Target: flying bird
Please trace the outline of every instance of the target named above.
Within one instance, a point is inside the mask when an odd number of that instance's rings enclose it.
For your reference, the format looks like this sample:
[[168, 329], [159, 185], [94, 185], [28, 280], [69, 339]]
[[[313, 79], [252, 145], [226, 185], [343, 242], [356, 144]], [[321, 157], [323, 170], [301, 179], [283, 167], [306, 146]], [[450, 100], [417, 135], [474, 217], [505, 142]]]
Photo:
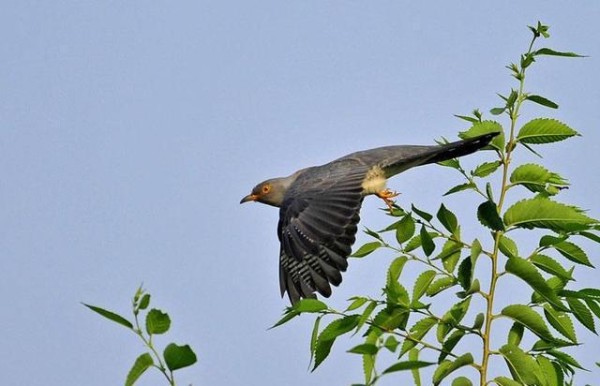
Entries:
[[287, 177], [269, 179], [260, 183], [253, 188], [251, 193], [243, 198], [240, 203], [255, 201], [279, 208], [278, 236], [280, 243], [280, 260], [279, 273], [281, 297], [287, 292], [290, 301], [293, 305], [301, 298], [315, 298], [315, 291], [327, 298], [332, 294], [331, 285], [338, 286], [342, 281], [341, 273], [346, 271], [348, 264], [347, 259], [350, 254], [355, 238], [361, 205], [365, 195], [377, 195], [391, 208], [396, 193], [386, 188], [386, 179], [415, 166], [440, 162], [470, 154], [486, 146], [499, 133], [491, 133], [480, 136], [446, 144], [430, 146], [406, 145], [382, 147], [353, 153], [323, 165], [301, 169]]

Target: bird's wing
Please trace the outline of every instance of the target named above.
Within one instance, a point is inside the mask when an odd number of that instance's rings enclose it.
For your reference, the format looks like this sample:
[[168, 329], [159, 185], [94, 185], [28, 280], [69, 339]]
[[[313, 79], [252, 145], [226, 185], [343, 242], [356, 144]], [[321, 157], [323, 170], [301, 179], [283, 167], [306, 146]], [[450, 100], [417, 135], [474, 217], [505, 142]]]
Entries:
[[359, 213], [363, 198], [362, 191], [362, 184], [369, 168], [355, 160], [346, 160], [314, 168], [309, 169], [295, 181], [287, 192], [280, 210], [280, 218], [278, 226], [278, 235], [281, 243], [280, 256], [280, 287], [282, 296], [286, 291], [292, 304], [301, 298], [314, 297], [315, 291], [326, 297], [331, 295], [331, 284], [338, 286], [342, 280], [341, 272], [345, 271], [348, 265], [346, 260], [351, 251], [351, 247], [355, 240], [359, 218]]

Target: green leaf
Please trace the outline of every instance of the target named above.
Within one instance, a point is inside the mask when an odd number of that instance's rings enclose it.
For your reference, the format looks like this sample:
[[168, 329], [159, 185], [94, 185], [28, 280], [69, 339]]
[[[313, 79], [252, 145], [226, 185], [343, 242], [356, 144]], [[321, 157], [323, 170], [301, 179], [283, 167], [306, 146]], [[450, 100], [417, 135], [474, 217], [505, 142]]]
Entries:
[[174, 343], [171, 343], [164, 349], [163, 354], [167, 367], [172, 371], [190, 366], [196, 363], [197, 359], [196, 355], [189, 345], [180, 346]]
[[506, 271], [515, 275], [523, 280], [552, 305], [555, 309], [565, 311], [566, 309], [552, 288], [547, 283], [532, 263], [524, 259], [518, 258], [512, 258], [507, 260], [505, 267]]
[[110, 320], [128, 328], [133, 329], [133, 324], [123, 317], [111, 311], [109, 311], [99, 307], [82, 303], [86, 307], [106, 318]]
[[384, 347], [393, 353], [396, 351], [399, 344], [398, 340], [392, 335], [391, 335], [387, 337], [384, 344]]
[[[419, 369], [413, 369], [411, 371], [413, 378], [415, 386], [421, 386], [421, 379]], [[409, 360], [414, 362], [419, 360], [419, 350], [415, 348], [415, 349], [410, 350], [409, 355]]]
[[296, 303], [292, 307], [293, 310], [299, 313], [314, 313], [322, 311], [328, 309], [327, 305], [318, 299], [307, 298], [305, 299], [301, 299]]
[[409, 313], [407, 309], [393, 304], [389, 306], [384, 308], [377, 314], [373, 320], [373, 325], [377, 327], [371, 327], [368, 331], [370, 332], [373, 328], [380, 329], [386, 331], [390, 331], [399, 328], [404, 329], [406, 324], [408, 320]]
[[499, 350], [503, 356], [514, 378], [527, 385], [539, 384], [543, 384], [543, 375], [539, 366], [532, 356], [527, 354], [517, 346], [509, 345], [504, 345]]
[[377, 353], [378, 352], [378, 348], [376, 345], [368, 343], [364, 343], [356, 346], [351, 349], [347, 351], [348, 353], [373, 355]]
[[575, 367], [584, 370], [588, 371], [578, 363], [574, 358], [567, 354], [561, 351], [557, 350], [550, 350], [546, 352], [546, 353], [556, 358], [560, 363]]
[[510, 318], [520, 323], [529, 330], [541, 338], [551, 342], [555, 340], [541, 316], [530, 307], [523, 305], [509, 305], [502, 310], [501, 314]]
[[470, 289], [472, 281], [473, 267], [472, 261], [471, 257], [466, 257], [460, 264], [458, 270], [458, 281], [462, 288], [466, 291]]
[[272, 329], [288, 322], [292, 319], [300, 315], [301, 314], [297, 312], [292, 309], [292, 307], [288, 307], [284, 313], [284, 316], [272, 326], [268, 329]]
[[415, 304], [426, 292], [436, 275], [435, 271], [431, 270], [427, 270], [420, 274], [415, 283], [413, 290], [412, 299], [412, 303]]
[[579, 235], [583, 236], [589, 239], [598, 243], [600, 243], [600, 236], [597, 235], [590, 232], [579, 232]]
[[433, 218], [434, 217], [430, 214], [424, 211], [420, 210], [413, 205], [411, 205], [412, 211], [425, 220], [425, 221], [430, 222]]
[[421, 340], [431, 329], [437, 322], [436, 318], [430, 317], [422, 319], [413, 325], [409, 331], [408, 337], [404, 340], [401, 349], [399, 357], [401, 357], [407, 352], [417, 345], [417, 341]]
[[585, 304], [581, 300], [574, 298], [567, 297], [566, 299], [570, 309], [578, 321], [583, 325], [589, 330], [596, 333], [594, 321], [592, 314]]
[[521, 128], [517, 136], [517, 141], [526, 144], [543, 144], [561, 141], [580, 134], [568, 126], [554, 119], [544, 118], [538, 118], [530, 121]]
[[309, 367], [311, 363], [312, 364], [314, 357], [314, 353], [315, 353], [318, 336], [320, 323], [321, 320], [324, 315], [319, 315], [315, 320], [311, 334], [310, 349], [310, 356]]
[[375, 242], [370, 242], [366, 243], [363, 245], [356, 251], [350, 256], [352, 257], [356, 257], [360, 258], [368, 255], [374, 251], [382, 246], [382, 243], [378, 241], [373, 241]]
[[512, 173], [510, 178], [510, 182], [515, 185], [521, 185], [535, 193], [541, 192], [552, 193], [549, 187], [555, 187], [558, 189], [563, 189], [569, 185], [567, 181], [558, 174], [550, 171], [539, 165], [530, 163], [518, 166]]
[[456, 193], [461, 191], [473, 189], [471, 190], [473, 190], [478, 186], [474, 183], [470, 182], [466, 183], [454, 186], [454, 187], [447, 191], [444, 195], [445, 196]]
[[359, 316], [357, 315], [350, 315], [333, 321], [326, 327], [323, 330], [318, 336], [315, 351], [315, 362], [312, 371], [314, 371], [327, 357], [337, 337], [351, 331], [358, 324]]
[[427, 290], [426, 294], [430, 297], [434, 296], [446, 289], [450, 288], [456, 284], [456, 280], [453, 277], [447, 276], [434, 281]]
[[572, 321], [567, 313], [554, 310], [551, 306], [545, 305], [544, 308], [544, 313], [546, 318], [552, 327], [556, 329], [557, 331], [570, 340], [575, 343], [577, 343], [576, 335], [574, 327]]
[[496, 383], [500, 386], [522, 386], [523, 384], [519, 382], [513, 380], [509, 378], [502, 376], [494, 378], [494, 382]]
[[430, 235], [425, 228], [423, 224], [420, 231], [420, 235], [421, 245], [425, 255], [429, 257], [433, 252], [435, 249], [435, 245]]
[[404, 218], [397, 223], [396, 232], [396, 238], [399, 244], [402, 244], [412, 238], [415, 233], [415, 221], [410, 215], [406, 215]]
[[567, 232], [587, 229], [591, 226], [597, 223], [597, 221], [583, 214], [580, 209], [540, 197], [540, 198], [529, 199], [520, 201], [511, 206], [504, 215], [504, 223], [508, 226], [512, 226], [529, 229], [536, 228], [544, 228], [553, 230], [559, 232], [563, 231]]
[[453, 379], [452, 386], [472, 386], [472, 382], [467, 378], [463, 376]]
[[554, 102], [544, 97], [537, 95], [527, 95], [526, 99], [543, 106], [548, 107], [554, 109], [556, 109], [560, 106]]
[[367, 298], [361, 297], [353, 297], [348, 300], [352, 300], [352, 303], [346, 308], [345, 312], [352, 311], [359, 308], [365, 304], [368, 300]]
[[356, 332], [358, 332], [364, 325], [367, 321], [370, 316], [375, 309], [377, 305], [377, 301], [371, 301], [367, 306], [361, 315], [358, 321], [356, 328]]
[[134, 384], [144, 372], [154, 364], [152, 357], [149, 353], [144, 353], [139, 356], [130, 370], [128, 374], [126, 379], [125, 386], [133, 386]]
[[147, 333], [151, 335], [156, 334], [162, 334], [168, 331], [170, 327], [170, 318], [167, 313], [163, 313], [163, 312], [157, 309], [151, 309], [146, 316], [146, 329]]
[[[378, 240], [383, 241], [382, 237], [377, 232], [365, 227], [364, 232], [366, 234]], [[385, 229], [388, 230], [392, 230], [390, 229]], [[396, 224], [391, 224], [394, 225]]]
[[564, 377], [561, 368], [557, 364], [552, 362], [547, 358], [539, 354], [536, 359], [544, 376], [545, 381], [547, 386], [564, 386]]
[[438, 358], [438, 363], [440, 363], [452, 352], [454, 348], [465, 335], [465, 332], [462, 330], [454, 330], [450, 336], [442, 343], [442, 350]]
[[436, 369], [433, 376], [433, 385], [439, 385], [443, 379], [456, 370], [464, 366], [469, 365], [473, 363], [473, 357], [471, 353], [467, 353], [461, 356], [460, 356], [453, 361], [447, 360], [442, 361]]
[[524, 325], [519, 322], [514, 322], [509, 331], [507, 340], [507, 344], [517, 346], [519, 346], [522, 340], [522, 339], [524, 332]]
[[[462, 139], [467, 139], [490, 133], [500, 132], [500, 134], [493, 138], [489, 146], [501, 152], [505, 151], [504, 150], [504, 146], [505, 140], [504, 135], [504, 131], [502, 127], [499, 123], [494, 121], [486, 120], [487, 121], [478, 122], [474, 123], [467, 131], [459, 133], [459, 137]], [[502, 108], [500, 114], [505, 110]]]
[[584, 298], [588, 298], [595, 299], [599, 301], [600, 301], [600, 289], [596, 288], [585, 288], [578, 291], [579, 294], [583, 295]]
[[532, 256], [530, 260], [535, 266], [548, 273], [556, 276], [562, 279], [567, 280], [574, 280], [570, 272], [564, 268], [555, 260], [548, 256], [540, 254], [535, 254], [537, 255]]
[[551, 246], [558, 251], [562, 255], [568, 259], [576, 263], [585, 265], [590, 267], [594, 267], [589, 260], [585, 252], [578, 246], [573, 243], [566, 241], [562, 241]]
[[437, 213], [437, 218], [440, 222], [447, 230], [453, 234], [456, 230], [458, 226], [458, 222], [456, 216], [442, 204], [441, 205]]
[[384, 370], [382, 374], [386, 374], [394, 372], [401, 371], [417, 369], [429, 366], [436, 363], [431, 362], [417, 361], [405, 361], [403, 362], [398, 362]]
[[460, 258], [461, 252], [464, 244], [451, 240], [447, 240], [443, 247], [441, 252], [434, 259], [441, 259], [446, 270], [449, 273], [453, 272]]
[[491, 162], [486, 162], [479, 165], [471, 172], [471, 176], [478, 177], [482, 178], [487, 176], [491, 174], [497, 170], [501, 165], [501, 161], [493, 161]]
[[518, 248], [515, 242], [511, 239], [504, 235], [501, 235], [499, 242], [499, 250], [506, 256], [510, 258], [517, 257], [519, 256]]
[[151, 295], [149, 294], [144, 294], [141, 299], [138, 305], [138, 310], [144, 310], [149, 306]]
[[438, 325], [437, 334], [437, 338], [439, 342], [442, 342], [449, 331], [460, 323], [466, 314], [470, 305], [471, 297], [469, 297], [452, 306], [451, 309], [442, 316], [441, 321]]
[[497, 205], [493, 202], [488, 200], [484, 202], [478, 207], [477, 212], [477, 217], [481, 224], [493, 230], [499, 231], [504, 230], [504, 226], [503, 222], [498, 213]]
[[552, 49], [548, 48], [542, 48], [535, 51], [532, 54], [535, 56], [540, 56], [544, 55], [549, 56], [572, 57], [585, 57], [584, 55], [580, 55], [573, 52], [564, 52], [556, 51]]

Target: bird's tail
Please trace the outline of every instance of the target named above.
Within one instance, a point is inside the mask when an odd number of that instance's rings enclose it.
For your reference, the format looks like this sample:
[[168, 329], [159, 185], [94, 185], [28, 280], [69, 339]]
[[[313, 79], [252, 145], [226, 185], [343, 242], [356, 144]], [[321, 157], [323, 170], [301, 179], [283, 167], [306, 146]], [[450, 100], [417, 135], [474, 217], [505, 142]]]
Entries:
[[467, 139], [436, 146], [406, 146], [390, 147], [391, 155], [386, 161], [384, 167], [388, 178], [413, 167], [427, 164], [436, 163], [463, 156], [473, 153], [489, 144], [493, 138], [497, 136], [500, 132], [494, 132]]

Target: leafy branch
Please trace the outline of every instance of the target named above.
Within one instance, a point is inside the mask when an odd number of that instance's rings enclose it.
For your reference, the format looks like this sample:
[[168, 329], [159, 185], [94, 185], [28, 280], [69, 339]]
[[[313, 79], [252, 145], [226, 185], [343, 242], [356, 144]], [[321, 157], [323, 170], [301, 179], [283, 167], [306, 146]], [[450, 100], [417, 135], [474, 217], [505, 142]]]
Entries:
[[[479, 238], [464, 241], [459, 217], [442, 203], [435, 215], [411, 205], [410, 210], [395, 205], [389, 213], [395, 221], [380, 232], [366, 229], [365, 233], [374, 239], [356, 250], [352, 257], [363, 258], [378, 250], [387, 250], [397, 256], [388, 267], [381, 299], [358, 296], [352, 297], [345, 311], [336, 311], [317, 299], [305, 299], [287, 309], [275, 326], [281, 325], [302, 314], [316, 314], [310, 346], [315, 370], [327, 358], [336, 339], [344, 334], [361, 332], [365, 341], [348, 351], [363, 356], [364, 385], [374, 385], [381, 377], [401, 371], [410, 371], [415, 385], [421, 385], [421, 368], [435, 366], [430, 382], [436, 386], [456, 371], [475, 371], [476, 377], [457, 376], [452, 382], [452, 386], [469, 386], [477, 378], [480, 385], [572, 385], [575, 374], [584, 367], [567, 352], [569, 347], [581, 344], [575, 333], [576, 323], [596, 334], [595, 321], [600, 318], [600, 288], [575, 288], [575, 267], [593, 268], [586, 251], [576, 243], [583, 238], [600, 244], [600, 223], [575, 206], [557, 201], [556, 197], [569, 185], [565, 178], [537, 163], [514, 164], [514, 155], [524, 149], [539, 155], [534, 147], [562, 141], [580, 135], [573, 128], [553, 118], [539, 117], [522, 124], [519, 119], [523, 108], [532, 103], [551, 109], [557, 109], [559, 105], [548, 98], [528, 91], [526, 81], [530, 68], [542, 57], [582, 57], [578, 54], [537, 46], [541, 40], [549, 38], [548, 26], [538, 23], [530, 28], [532, 36], [527, 49], [517, 62], [506, 66], [518, 84], [505, 95], [499, 94], [502, 104], [490, 110], [491, 115], [508, 120], [507, 131], [499, 121], [485, 119], [479, 110], [456, 116], [471, 125], [458, 136], [464, 139], [499, 131], [487, 148], [496, 156], [480, 164], [468, 173], [457, 158], [440, 164], [458, 172], [464, 181], [448, 190], [445, 195], [474, 193], [484, 200], [474, 208], [483, 231]], [[502, 279], [530, 295], [530, 301], [498, 307], [497, 285]], [[401, 276], [407, 261], [423, 267], [409, 293]], [[466, 336], [478, 336], [481, 342], [481, 354], [476, 356], [462, 349], [460, 343]], [[531, 230], [542, 231], [537, 246], [527, 252], [513, 237], [532, 237]], [[492, 357], [502, 358], [506, 364], [506, 374], [490, 379], [489, 373]], [[504, 345], [494, 347], [501, 332], [496, 322], [502, 318], [513, 321]], [[377, 362], [382, 352], [389, 352], [398, 357], [397, 362], [382, 371], [377, 370]], [[484, 298], [483, 306], [471, 320], [467, 317], [474, 295]], [[444, 305], [448, 295], [458, 298], [441, 316], [432, 311], [431, 304]], [[490, 259], [489, 268], [476, 270], [481, 255]], [[523, 347], [523, 338], [526, 334], [536, 341], [530, 348]], [[334, 320], [321, 329], [322, 319], [327, 316]], [[500, 183], [495, 187], [488, 177], [499, 176]], [[487, 288], [481, 288], [480, 275], [486, 276]]]

